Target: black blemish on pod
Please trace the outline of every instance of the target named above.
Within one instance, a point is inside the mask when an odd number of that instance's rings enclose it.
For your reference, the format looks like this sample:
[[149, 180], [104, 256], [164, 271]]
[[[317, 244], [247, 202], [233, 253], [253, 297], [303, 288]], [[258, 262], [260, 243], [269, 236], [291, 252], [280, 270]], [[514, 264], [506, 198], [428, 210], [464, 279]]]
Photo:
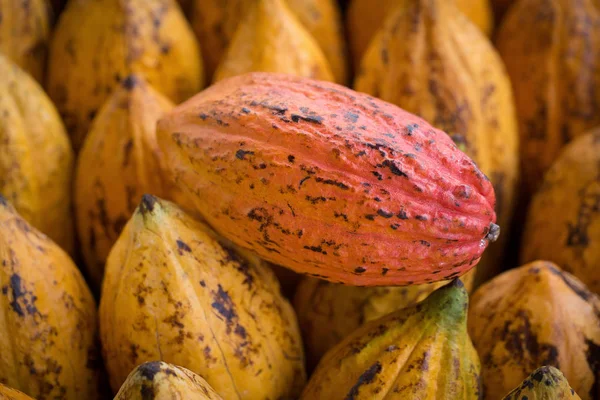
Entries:
[[247, 151], [241, 149], [237, 150], [235, 157], [240, 160], [245, 160], [246, 155], [254, 155], [254, 152], [252, 151]]
[[134, 75], [129, 75], [125, 78], [121, 82], [122, 87], [129, 91], [133, 90], [138, 84], [140, 82], [138, 78]]
[[182, 254], [182, 251], [191, 252], [191, 248], [184, 242], [180, 239], [177, 239], [176, 243], [179, 250], [179, 253]]
[[138, 370], [141, 375], [145, 378], [150, 381], [153, 381], [154, 377], [161, 371], [161, 367], [160, 369], [161, 363], [158, 361], [151, 361], [153, 362], [148, 362], [141, 365], [140, 365]]
[[0, 193], [0, 205], [6, 207], [8, 206], [8, 202]]
[[144, 194], [142, 197], [141, 204], [140, 202], [139, 209], [143, 216], [147, 213], [150, 213], [154, 211], [154, 207], [157, 201], [156, 197], [152, 195], [148, 194]]
[[296, 123], [300, 122], [301, 120], [307, 122], [316, 124], [321, 125], [323, 120], [323, 118], [319, 116], [313, 116], [311, 115], [307, 116], [303, 116], [296, 114], [292, 114], [291, 117], [292, 121]]
[[500, 226], [494, 223], [490, 223], [489, 230], [485, 237], [485, 239], [489, 241], [490, 242], [495, 242], [498, 238], [500, 234]]
[[366, 268], [362, 267], [356, 267], [354, 271], [355, 273], [360, 274], [364, 273], [366, 270]]
[[346, 396], [344, 400], [354, 400], [357, 398], [361, 386], [369, 384], [375, 379], [376, 375], [382, 371], [382, 364], [378, 361], [361, 374], [356, 383], [350, 390]]

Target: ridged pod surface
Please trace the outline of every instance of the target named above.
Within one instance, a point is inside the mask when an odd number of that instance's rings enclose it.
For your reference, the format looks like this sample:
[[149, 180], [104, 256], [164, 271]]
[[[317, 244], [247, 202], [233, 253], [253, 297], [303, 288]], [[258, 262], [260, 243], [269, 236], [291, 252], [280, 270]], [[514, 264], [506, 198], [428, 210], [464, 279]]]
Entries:
[[30, 0], [26, 1], [6, 0], [0, 0], [0, 52], [7, 56], [39, 82], [42, 82], [44, 74], [48, 43], [50, 32], [50, 10], [47, 0]]
[[334, 80], [328, 61], [323, 52], [316, 41], [297, 19], [287, 5], [285, 0], [255, 0], [240, 21], [227, 49], [214, 75], [214, 81], [249, 72], [257, 71], [286, 73], [318, 79], [332, 81]]
[[281, 295], [276, 279], [268, 267], [255, 257], [248, 258], [222, 246], [208, 227], [185, 214], [174, 204], [146, 195], [110, 253], [107, 263], [100, 308], [100, 328], [105, 360], [113, 389], [117, 390], [134, 367], [143, 362], [160, 359], [184, 367], [200, 375], [224, 398], [250, 399], [296, 398], [305, 382], [304, 359], [301, 338], [292, 307]]
[[[513, 213], [519, 167], [518, 132], [511, 83], [506, 73], [501, 59], [487, 38], [459, 12], [450, 0], [413, 0], [403, 7], [397, 8], [373, 39], [363, 59], [355, 81], [355, 89], [385, 100], [421, 117], [436, 127], [448, 133], [490, 179], [495, 188], [498, 223], [507, 232]], [[490, 247], [479, 266], [481, 279], [486, 280], [497, 274], [501, 266], [502, 254], [509, 235], [503, 235], [500, 241]]]
[[158, 122], [158, 141], [175, 181], [211, 226], [239, 246], [249, 248], [268, 261], [330, 281], [369, 286], [384, 286], [434, 282], [462, 275], [475, 266], [489, 241], [497, 240], [498, 230], [493, 209], [495, 200], [492, 185], [469, 158], [457, 148], [448, 135], [428, 125], [425, 121], [390, 104], [332, 83], [281, 74], [251, 73], [221, 81], [179, 106]]
[[[424, 0], [352, 0], [348, 9], [346, 19], [346, 25], [348, 33], [350, 48], [355, 66], [358, 67], [373, 38], [383, 25], [386, 19], [397, 10], [417, 4]], [[484, 34], [490, 35], [493, 23], [492, 11], [488, 0], [446, 0], [445, 3], [453, 2], [457, 5], [461, 13], [468, 17]]]
[[355, 331], [326, 354], [311, 377], [301, 396], [301, 400], [340, 399], [362, 400], [447, 399], [469, 399], [476, 400], [480, 398], [480, 363], [467, 332], [467, 317], [468, 295], [460, 280], [456, 280], [437, 290], [421, 303], [370, 322]]
[[[208, 78], [210, 79], [225, 54], [228, 47], [235, 34], [239, 24], [245, 17], [249, 9], [262, 0], [194, 0], [192, 23], [203, 49], [203, 54]], [[346, 83], [349, 77], [346, 50], [346, 46], [340, 12], [335, 0], [284, 0], [290, 10], [319, 45], [329, 64], [336, 81], [340, 83]], [[293, 52], [297, 50], [280, 47], [277, 52]], [[265, 43], [254, 43], [261, 46]], [[295, 55], [285, 55], [290, 58]]]
[[521, 250], [521, 261], [526, 262], [542, 259], [554, 262], [583, 281], [593, 291], [600, 294], [600, 246], [600, 130], [597, 129], [575, 140], [566, 147], [547, 173], [541, 187], [532, 199], [526, 221]]
[[75, 186], [75, 200], [78, 230], [81, 247], [90, 278], [96, 289], [100, 288], [106, 260], [111, 248], [118, 238], [123, 228], [137, 207], [143, 194], [151, 192], [164, 197], [169, 193], [170, 185], [163, 172], [162, 161], [156, 138], [156, 123], [159, 118], [175, 106], [136, 75], [130, 75], [123, 80], [100, 110], [92, 125], [78, 158]]
[[0, 194], [7, 198], [27, 221], [50, 237], [67, 252], [73, 252], [74, 228], [71, 212], [72, 202], [71, 189], [74, 159], [69, 140], [56, 109], [37, 82], [8, 59], [0, 53], [0, 125]]
[[[302, 333], [307, 354], [308, 366], [314, 367], [326, 352], [365, 323], [375, 320], [397, 310], [411, 306], [423, 300], [434, 291], [448, 283], [448, 280], [432, 284], [416, 285], [400, 287], [389, 286], [379, 287], [366, 287], [348, 286], [306, 277], [299, 284], [294, 297], [294, 305]], [[471, 291], [476, 270], [475, 267], [461, 278], [467, 291]]]
[[563, 372], [576, 392], [585, 400], [597, 399], [600, 394], [600, 299], [592, 293], [576, 278], [549, 262], [538, 261], [506, 272], [479, 287], [472, 298], [469, 314], [469, 333], [482, 360], [482, 377], [485, 389], [484, 398], [491, 400], [500, 399], [524, 380], [533, 370], [541, 365], [558, 367]]
[[516, 388], [503, 398], [503, 400], [520, 400], [524, 399], [531, 400], [581, 400], [577, 394], [569, 385], [569, 383], [560, 370], [550, 366], [545, 366], [537, 369]]
[[193, 372], [181, 367], [163, 362], [157, 361], [142, 364], [134, 369], [129, 375], [117, 394], [114, 400], [169, 400], [173, 399], [190, 400], [223, 400], [210, 386], [203, 378]]
[[497, 47], [503, 59], [515, 90], [515, 101], [521, 139], [520, 146], [524, 201], [528, 200], [537, 189], [545, 173], [567, 142], [600, 124], [600, 4], [594, 0], [523, 0], [516, 2], [505, 17], [498, 33]]
[[203, 73], [199, 48], [191, 28], [174, 0], [87, 0], [69, 2], [58, 22], [51, 43], [48, 69], [47, 90], [63, 117], [75, 149], [79, 150], [95, 115], [122, 79], [133, 73], [143, 76], [153, 87], [176, 103], [183, 101], [199, 91], [203, 85]]
[[96, 309], [94, 300], [79, 271], [68, 255], [48, 238], [26, 222], [4, 198], [0, 196], [0, 355], [0, 382], [40, 400], [61, 398], [67, 400], [100, 399], [99, 384], [101, 363], [97, 343]]
[[0, 384], [0, 400], [35, 400], [21, 392], [4, 385]]

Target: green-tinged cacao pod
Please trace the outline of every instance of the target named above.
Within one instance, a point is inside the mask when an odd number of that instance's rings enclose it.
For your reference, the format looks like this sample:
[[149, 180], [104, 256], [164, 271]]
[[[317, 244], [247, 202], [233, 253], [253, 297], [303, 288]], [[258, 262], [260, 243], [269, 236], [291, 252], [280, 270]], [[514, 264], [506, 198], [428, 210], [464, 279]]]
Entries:
[[[346, 21], [350, 48], [355, 66], [358, 67], [363, 57], [373, 38], [381, 28], [387, 18], [398, 9], [413, 6], [423, 0], [353, 0], [350, 4], [347, 14]], [[444, 3], [454, 3], [458, 8], [458, 10], [454, 9], [453, 13], [461, 13], [470, 19], [484, 34], [488, 35], [492, 32], [493, 20], [489, 0], [445, 0]]]
[[25, 1], [7, 0], [0, 0], [0, 52], [7, 56], [39, 82], [43, 81], [50, 29], [50, 11], [47, 0], [29, 0]]
[[593, 291], [600, 294], [600, 269], [597, 265], [600, 261], [600, 210], [598, 206], [600, 199], [600, 128], [576, 139], [566, 147], [547, 173], [541, 186], [530, 204], [521, 249], [521, 261], [526, 262], [542, 259], [554, 262], [583, 281]]
[[590, 0], [523, 0], [515, 2], [504, 19], [497, 36], [497, 47], [504, 61], [515, 91], [515, 102], [521, 139], [520, 144], [524, 203], [534, 194], [542, 180], [544, 174], [567, 142], [600, 124], [600, 3]]
[[132, 369], [140, 363], [158, 359], [184, 367], [201, 376], [224, 398], [251, 399], [280, 399], [297, 397], [305, 382], [304, 359], [301, 338], [292, 307], [282, 296], [276, 279], [271, 270], [255, 256], [247, 257], [219, 244], [215, 234], [204, 224], [191, 218], [174, 204], [146, 194], [111, 251], [107, 262], [100, 307], [100, 330], [105, 360], [113, 389], [118, 390]]
[[74, 248], [74, 229], [72, 217], [72, 200], [71, 191], [74, 157], [68, 137], [56, 109], [37, 82], [8, 59], [0, 53], [0, 194], [9, 200], [25, 220], [47, 235], [67, 252], [72, 253]]
[[[375, 36], [365, 54], [355, 81], [355, 89], [385, 100], [421, 117], [436, 127], [448, 133], [490, 179], [495, 188], [498, 223], [507, 232], [513, 213], [519, 165], [518, 135], [511, 84], [501, 59], [487, 38], [457, 10], [451, 0], [412, 0], [406, 6], [397, 8], [386, 20], [383, 26]], [[486, 280], [500, 272], [503, 251], [509, 235], [503, 235], [501, 240], [490, 247], [479, 266], [480, 280]]]
[[172, 0], [98, 0], [94, 1], [70, 1], [59, 19], [51, 42], [48, 69], [47, 90], [63, 117], [75, 149], [79, 150], [94, 117], [121, 80], [133, 73], [143, 76], [153, 87], [176, 103], [181, 102], [199, 91], [203, 85], [203, 73], [199, 48], [191, 28], [185, 19], [178, 5]]
[[102, 398], [100, 391], [101, 363], [97, 343], [96, 307], [93, 297], [79, 271], [67, 254], [46, 236], [38, 231], [21, 218], [7, 200], [0, 195], [0, 382], [38, 399], [93, 400]]
[[536, 370], [516, 388], [503, 398], [503, 400], [520, 400], [524, 399], [531, 400], [581, 400], [577, 394], [569, 385], [569, 383], [560, 370], [550, 366], [544, 366]]
[[124, 79], [100, 110], [92, 125], [78, 158], [75, 186], [75, 201], [79, 236], [89, 275], [96, 289], [100, 287], [103, 275], [105, 263], [111, 248], [136, 208], [140, 199], [144, 193], [152, 192], [164, 197], [169, 197], [174, 193], [161, 164], [162, 160], [156, 138], [156, 122], [166, 112], [170, 111], [174, 105], [137, 76], [131, 75]]
[[367, 400], [376, 399], [402, 400], [409, 399], [445, 400], [450, 399], [469, 399], [476, 400], [480, 398], [480, 363], [467, 332], [467, 317], [468, 295], [461, 281], [457, 279], [431, 294], [426, 300], [412, 307], [397, 311], [382, 318], [371, 321], [352, 333], [324, 356], [303, 392], [301, 400], [339, 399]]
[[588, 290], [578, 279], [549, 262], [537, 261], [530, 264], [505, 272], [478, 288], [472, 299], [469, 314], [469, 333], [482, 360], [482, 377], [485, 389], [484, 398], [491, 400], [502, 399], [504, 395], [521, 383], [534, 369], [542, 365], [560, 368], [576, 392], [585, 400], [599, 399], [600, 365], [600, 299]]
[[[210, 80], [217, 67], [221, 62], [236, 32], [241, 21], [245, 19], [250, 9], [262, 0], [194, 0], [194, 6], [192, 22], [194, 29], [203, 49], [204, 63]], [[296, 18], [292, 23], [286, 15], [285, 20], [286, 25], [300, 23], [318, 44], [327, 60], [336, 81], [340, 83], [346, 83], [348, 79], [348, 69], [346, 53], [346, 47], [339, 8], [335, 0], [284, 0]], [[281, 59], [301, 58], [302, 54], [269, 54], [263, 51], [265, 55], [271, 58], [277, 57]], [[275, 52], [287, 52], [294, 53], [300, 50], [294, 46], [288, 47], [281, 45], [271, 50]], [[267, 43], [254, 41], [247, 37], [247, 51], [251, 51], [253, 46], [264, 47]], [[297, 35], [305, 37], [304, 32], [297, 34], [298, 29], [294, 26], [289, 34], [294, 42], [298, 41]], [[282, 43], [280, 38], [266, 38], [259, 38], [272, 43]], [[281, 7], [269, 0], [261, 7]], [[260, 22], [265, 27], [273, 26], [273, 22]], [[274, 15], [269, 11], [261, 11], [267, 14]], [[314, 58], [314, 50], [311, 51], [311, 58]], [[307, 38], [300, 38], [305, 42]], [[240, 42], [238, 46], [244, 46]]]
[[223, 80], [176, 108], [159, 121], [157, 136], [172, 177], [199, 213], [221, 234], [238, 245], [252, 250], [268, 261], [330, 281], [369, 286], [420, 284], [448, 279], [462, 275], [475, 266], [489, 242], [497, 239], [499, 228], [495, 225], [494, 192], [491, 183], [445, 133], [430, 126], [427, 122], [393, 105], [332, 83], [283, 74], [251, 73]]
[[[397, 310], [411, 306], [423, 300], [434, 291], [449, 282], [445, 281], [432, 284], [416, 285], [397, 287], [390, 286], [380, 287], [365, 287], [349, 286], [306, 277], [300, 283], [294, 296], [294, 305], [302, 332], [307, 353], [308, 367], [314, 367], [326, 352], [355, 330], [365, 323], [382, 317]], [[467, 291], [471, 292], [476, 267], [461, 278]]]
[[168, 400], [172, 399], [191, 400], [223, 400], [210, 386], [203, 378], [193, 372], [181, 367], [163, 362], [157, 361], [142, 364], [134, 369], [129, 375], [117, 394], [114, 400]]
[[324, 80], [333, 81], [334, 79], [327, 59], [316, 41], [297, 19], [287, 5], [285, 0], [255, 0], [239, 23], [227, 50], [222, 59], [214, 75], [214, 81], [249, 72], [257, 71], [286, 73]]

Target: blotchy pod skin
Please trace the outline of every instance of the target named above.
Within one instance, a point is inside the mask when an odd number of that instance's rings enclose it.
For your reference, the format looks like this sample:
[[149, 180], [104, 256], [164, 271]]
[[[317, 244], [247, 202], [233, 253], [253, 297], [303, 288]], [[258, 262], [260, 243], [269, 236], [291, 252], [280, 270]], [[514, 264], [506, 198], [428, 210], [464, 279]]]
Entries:
[[417, 284], [442, 280], [462, 275], [476, 265], [487, 245], [499, 236], [494, 209], [495, 197], [491, 183], [469, 158], [458, 149], [447, 134], [430, 126], [427, 122], [390, 104], [336, 84], [282, 74], [250, 73], [221, 81], [176, 108], [158, 122], [158, 141], [174, 179], [205, 219], [221, 234], [238, 245], [251, 249], [266, 260], [326, 280], [364, 286]]

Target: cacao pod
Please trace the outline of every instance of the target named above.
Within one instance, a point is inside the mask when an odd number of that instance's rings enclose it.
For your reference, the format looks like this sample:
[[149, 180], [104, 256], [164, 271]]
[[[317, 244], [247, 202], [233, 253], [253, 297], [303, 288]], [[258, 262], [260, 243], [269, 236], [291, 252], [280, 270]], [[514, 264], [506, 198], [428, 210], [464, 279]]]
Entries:
[[480, 362], [467, 333], [467, 315], [468, 295], [461, 281], [458, 279], [432, 293], [426, 300], [412, 307], [400, 310], [364, 325], [352, 333], [325, 355], [302, 393], [301, 400], [342, 399], [362, 400], [384, 398], [392, 400], [415, 399], [480, 399]]
[[432, 127], [423, 120], [390, 104], [332, 83], [283, 74], [250, 73], [221, 81], [176, 108], [158, 122], [158, 140], [175, 183], [181, 187], [198, 212], [221, 234], [240, 246], [251, 249], [267, 261], [326, 280], [365, 286], [418, 284], [443, 280], [462, 275], [475, 265], [489, 242], [497, 239], [498, 231], [493, 210], [495, 199], [492, 185], [471, 160], [457, 148], [448, 135]]
[[214, 77], [215, 81], [253, 71], [277, 72], [293, 74], [330, 81], [334, 80], [329, 64], [319, 45], [305, 28], [299, 22], [283, 0], [255, 0], [238, 24], [236, 31], [230, 42], [229, 46], [216, 71]]
[[491, 1], [493, 12], [494, 10], [494, 17], [495, 23], [498, 27], [509, 9], [517, 0], [493, 0]]
[[[203, 49], [204, 63], [209, 78], [211, 78], [224, 55], [237, 30], [238, 25], [253, 5], [262, 0], [194, 0], [192, 24]], [[290, 10], [319, 45], [325, 57], [337, 82], [347, 84], [348, 76], [347, 54], [341, 17], [339, 7], [334, 0], [285, 0]], [[265, 43], [259, 43], [248, 40], [246, 51], [251, 51], [253, 46], [265, 46]], [[286, 49], [283, 45], [278, 49], [272, 51], [294, 53], [294, 49]], [[279, 54], [279, 57], [300, 57], [302, 54]], [[271, 42], [277, 38], [267, 38]]]
[[600, 199], [600, 129], [597, 129], [575, 140], [565, 148], [546, 175], [543, 183], [531, 202], [525, 225], [521, 251], [521, 261], [526, 262], [542, 259], [554, 262], [579, 278], [594, 292], [600, 293], [600, 270], [597, 265], [600, 260], [600, 210], [598, 206]]
[[114, 400], [162, 400], [173, 399], [208, 400], [223, 400], [208, 384], [203, 378], [185, 368], [159, 361], [143, 363], [131, 372], [117, 394]]
[[482, 361], [482, 378], [485, 385], [485, 399], [502, 399], [503, 395], [521, 383], [533, 369], [541, 365], [559, 367], [582, 399], [596, 399], [600, 394], [598, 387], [600, 376], [600, 299], [588, 290], [579, 280], [550, 262], [537, 261], [504, 273], [479, 287], [473, 296], [469, 313], [469, 333]]
[[35, 400], [21, 392], [14, 389], [8, 387], [4, 385], [0, 384], [0, 400]]
[[[365, 323], [382, 317], [397, 310], [411, 306], [423, 300], [432, 292], [449, 282], [444, 281], [433, 284], [416, 285], [401, 287], [388, 286], [384, 287], [367, 287], [347, 286], [307, 277], [299, 283], [294, 299], [294, 304], [306, 349], [309, 367], [314, 367], [327, 351]], [[467, 290], [471, 291], [476, 267], [461, 278]]]
[[0, 135], [0, 194], [7, 198], [28, 222], [46, 234], [67, 252], [72, 253], [74, 248], [74, 229], [71, 212], [72, 204], [71, 189], [74, 158], [67, 134], [54, 106], [37, 82], [8, 59], [0, 53]]
[[[423, 0], [355, 0], [351, 2], [347, 12], [346, 21], [350, 48], [355, 66], [358, 67], [373, 38], [380, 29], [389, 15], [402, 8], [413, 7], [418, 4], [422, 4]], [[493, 21], [491, 8], [488, 0], [443, 0], [445, 3], [452, 2], [458, 6], [459, 11], [453, 10], [453, 14], [459, 12], [467, 16], [485, 35], [490, 35], [492, 30]]]
[[203, 84], [203, 74], [199, 48], [191, 28], [183, 16], [179, 6], [171, 0], [97, 0], [93, 1], [70, 1], [59, 19], [50, 45], [47, 90], [62, 115], [75, 149], [79, 150], [95, 115], [122, 79], [133, 73], [143, 76], [153, 87], [176, 103], [181, 102], [200, 90]]
[[[458, 12], [453, 3], [446, 0], [414, 0], [405, 6], [396, 9], [373, 39], [365, 54], [355, 82], [355, 89], [385, 100], [421, 117], [449, 134], [491, 180], [497, 197], [496, 209], [499, 225], [507, 229], [513, 215], [519, 166], [518, 133], [511, 84], [500, 58], [487, 38]], [[491, 246], [479, 266], [480, 280], [486, 280], [500, 272], [502, 256], [508, 235], [503, 235], [503, 239]]]
[[561, 371], [551, 366], [544, 366], [535, 371], [516, 388], [503, 398], [503, 400], [520, 400], [524, 398], [530, 400], [581, 400], [575, 391], [570, 387], [568, 382]]
[[143, 194], [152, 191], [164, 197], [170, 192], [167, 177], [162, 174], [161, 157], [156, 139], [156, 122], [162, 114], [172, 109], [174, 105], [137, 76], [130, 75], [122, 81], [101, 109], [93, 124], [79, 155], [75, 183], [75, 199], [77, 215], [77, 223], [82, 252], [88, 268], [88, 273], [95, 288], [99, 288], [102, 280], [105, 263], [111, 248], [134, 211]]
[[101, 363], [97, 346], [95, 302], [79, 271], [67, 254], [46, 236], [38, 231], [21, 218], [7, 200], [0, 196], [0, 315], [2, 319], [0, 326], [0, 382], [38, 399], [100, 399], [99, 384]]
[[182, 366], [200, 375], [224, 398], [255, 399], [296, 398], [305, 382], [304, 359], [300, 334], [292, 307], [281, 295], [277, 281], [271, 270], [256, 257], [247, 258], [221, 245], [208, 226], [191, 218], [175, 205], [146, 194], [111, 251], [107, 262], [100, 307], [100, 331], [106, 363], [113, 389], [117, 390], [134, 367], [142, 362], [159, 359]]
[[515, 91], [515, 101], [521, 141], [521, 162], [524, 202], [526, 203], [539, 186], [544, 174], [566, 143], [600, 123], [600, 7], [597, 2], [586, 0], [527, 0], [516, 2], [504, 19], [498, 34], [497, 47], [505, 63]]
[[50, 33], [50, 10], [46, 0], [30, 0], [23, 2], [12, 0], [0, 0], [0, 52], [7, 56], [39, 82], [43, 81], [48, 43]]

